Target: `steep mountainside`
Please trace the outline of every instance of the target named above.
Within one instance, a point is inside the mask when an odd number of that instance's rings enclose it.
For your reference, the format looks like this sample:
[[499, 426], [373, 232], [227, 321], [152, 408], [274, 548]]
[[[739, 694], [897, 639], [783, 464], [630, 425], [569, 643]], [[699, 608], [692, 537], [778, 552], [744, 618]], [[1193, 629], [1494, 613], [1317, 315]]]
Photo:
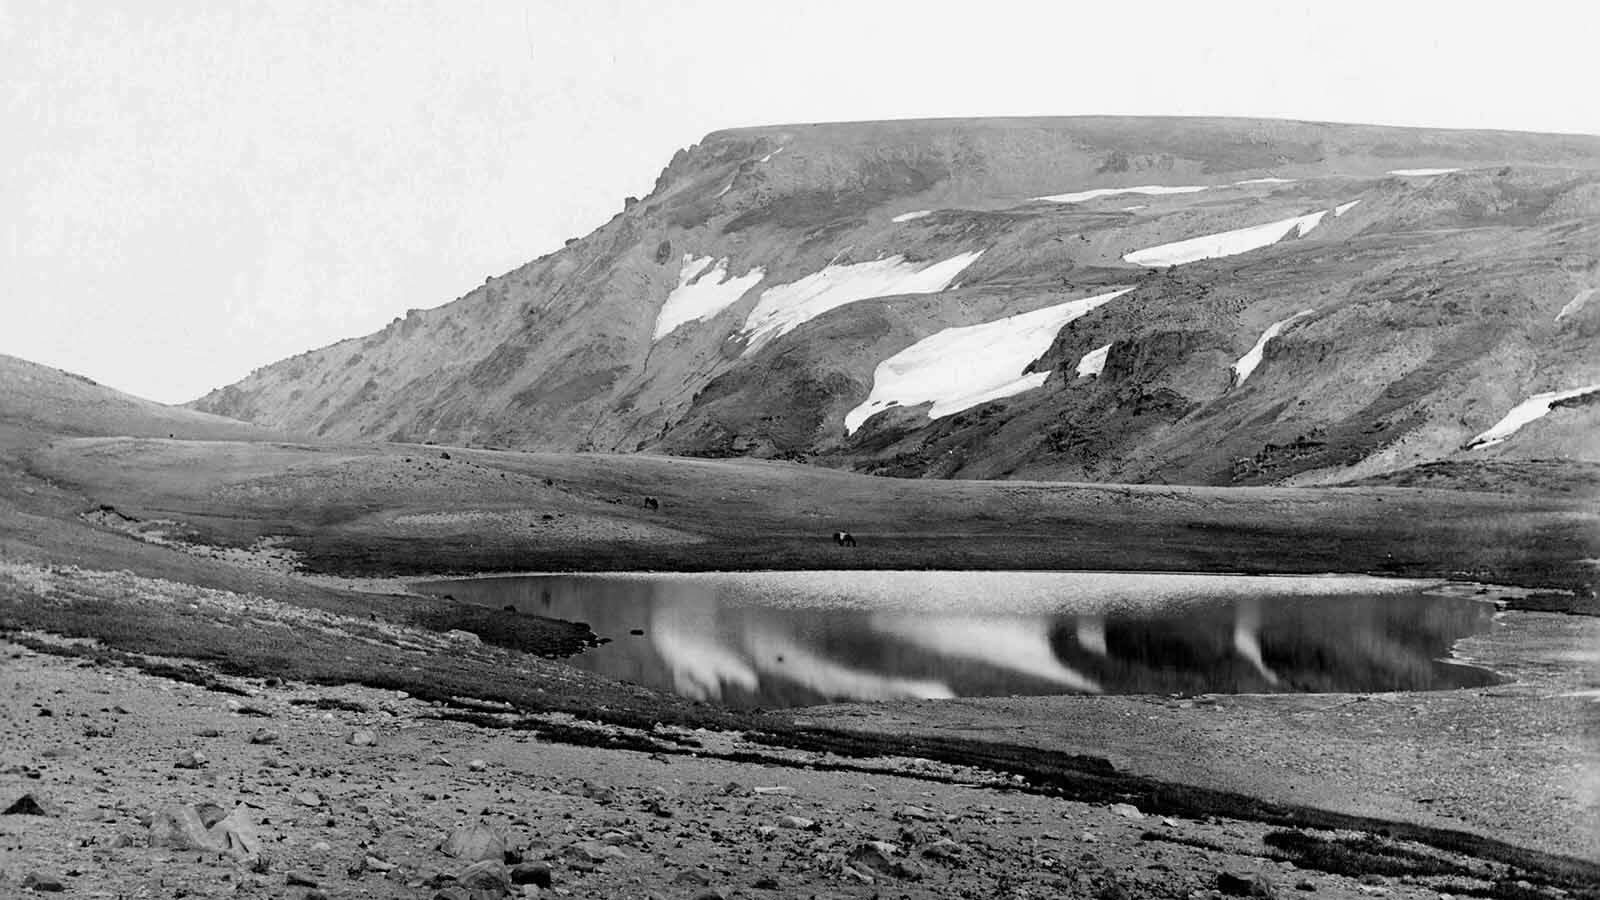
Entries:
[[921, 121], [772, 127], [716, 132], [674, 158], [651, 191], [595, 232], [434, 310], [414, 310], [381, 332], [283, 360], [195, 402], [200, 410], [330, 437], [438, 441], [486, 446], [782, 457], [905, 476], [1016, 477], [1207, 483], [1317, 482], [1371, 476], [1432, 460], [1600, 458], [1600, 300], [1589, 301], [1600, 282], [1600, 138], [1223, 119], [1066, 118]]

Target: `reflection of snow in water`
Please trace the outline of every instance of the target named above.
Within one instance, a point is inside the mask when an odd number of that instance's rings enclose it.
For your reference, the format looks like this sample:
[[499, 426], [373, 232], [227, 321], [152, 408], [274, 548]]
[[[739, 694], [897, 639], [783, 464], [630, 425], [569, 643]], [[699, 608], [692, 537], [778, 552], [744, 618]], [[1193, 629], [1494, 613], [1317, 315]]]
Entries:
[[1261, 625], [1261, 612], [1259, 601], [1252, 598], [1239, 601], [1235, 608], [1235, 615], [1232, 635], [1234, 648], [1245, 659], [1271, 684], [1278, 684], [1280, 679], [1264, 662], [1259, 641], [1259, 633]]
[[1088, 616], [1077, 619], [1075, 626], [1075, 636], [1080, 646], [1090, 652], [1103, 657], [1108, 655], [1104, 620], [1098, 616]]
[[830, 697], [863, 700], [928, 699], [947, 699], [956, 696], [950, 687], [939, 681], [892, 677], [847, 666], [819, 655], [787, 635], [768, 628], [752, 629], [744, 635], [745, 645], [753, 657], [755, 664], [762, 672], [779, 677]]
[[1097, 683], [1062, 664], [1051, 647], [1049, 639], [1050, 623], [1044, 620], [988, 619], [972, 617], [908, 617], [879, 615], [872, 618], [871, 627], [878, 633], [891, 635], [946, 656], [973, 660], [1059, 684], [1077, 691], [1098, 693], [1101, 689]]
[[757, 674], [739, 654], [718, 641], [715, 607], [703, 604], [665, 603], [652, 608], [649, 632], [652, 645], [670, 672], [677, 694], [700, 700], [721, 700], [725, 684], [733, 684], [753, 693], [760, 683]]

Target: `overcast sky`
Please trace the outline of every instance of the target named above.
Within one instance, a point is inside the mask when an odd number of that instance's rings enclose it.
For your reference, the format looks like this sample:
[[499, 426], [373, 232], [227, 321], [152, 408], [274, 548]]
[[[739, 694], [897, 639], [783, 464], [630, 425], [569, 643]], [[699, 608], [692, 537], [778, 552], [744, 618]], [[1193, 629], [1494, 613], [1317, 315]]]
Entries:
[[1594, 48], [1600, 4], [1586, 3], [1097, 3], [635, 0], [548, 2], [75, 2], [0, 0], [0, 351], [81, 373], [111, 386], [164, 402], [186, 401], [288, 355], [377, 329], [408, 308], [436, 306], [605, 222], [629, 195], [644, 195], [675, 150], [718, 128], [772, 123], [942, 116], [1113, 114], [1242, 115], [1412, 125], [1600, 133]]

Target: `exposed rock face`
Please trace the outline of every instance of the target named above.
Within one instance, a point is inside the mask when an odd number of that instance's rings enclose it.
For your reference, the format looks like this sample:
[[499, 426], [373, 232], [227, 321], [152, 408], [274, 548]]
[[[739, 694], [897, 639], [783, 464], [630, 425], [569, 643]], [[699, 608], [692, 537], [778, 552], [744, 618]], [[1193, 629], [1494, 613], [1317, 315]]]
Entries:
[[[1527, 396], [1600, 384], [1600, 307], [1573, 301], [1600, 284], [1600, 138], [1215, 119], [1074, 118], [903, 122], [759, 128], [717, 132], [673, 158], [651, 193], [590, 235], [433, 310], [414, 310], [381, 332], [283, 360], [194, 402], [197, 409], [324, 437], [443, 442], [534, 449], [629, 451], [799, 459], [892, 475], [1041, 478], [1238, 484], [1359, 478], [1444, 458], [1599, 457], [1596, 405], [1561, 406], [1502, 444], [1464, 448]], [[1044, 351], [995, 327], [941, 336], [938, 354], [902, 353], [937, 334], [1131, 288], [1064, 325]], [[883, 381], [959, 384], [973, 406], [881, 401], [852, 433], [844, 421]]]

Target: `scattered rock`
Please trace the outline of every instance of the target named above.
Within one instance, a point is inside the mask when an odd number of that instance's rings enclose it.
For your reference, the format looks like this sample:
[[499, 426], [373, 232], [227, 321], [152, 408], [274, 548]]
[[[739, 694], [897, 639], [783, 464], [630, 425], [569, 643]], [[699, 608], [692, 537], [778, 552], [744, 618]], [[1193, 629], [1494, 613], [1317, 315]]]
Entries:
[[1146, 816], [1136, 807], [1131, 804], [1125, 803], [1117, 803], [1110, 807], [1111, 812], [1120, 817], [1132, 820], [1141, 820]]
[[314, 888], [318, 886], [318, 881], [306, 875], [295, 872], [291, 872], [286, 875], [285, 884], [289, 886], [297, 886]]
[[189, 805], [174, 805], [159, 810], [152, 816], [149, 826], [149, 842], [150, 846], [209, 851], [243, 857], [253, 856], [259, 854], [260, 838], [245, 806], [239, 805], [229, 814], [208, 827], [196, 807]]
[[174, 763], [174, 768], [185, 769], [198, 769], [208, 764], [209, 758], [200, 750], [188, 750], [181, 753]]
[[474, 759], [469, 761], [467, 767], [470, 771], [479, 772], [483, 771], [489, 766], [483, 759]]
[[52, 803], [37, 793], [24, 793], [0, 814], [9, 815], [54, 816], [59, 815], [59, 809]]
[[789, 829], [802, 830], [821, 830], [816, 822], [812, 819], [791, 815], [786, 815], [780, 818], [779, 823], [780, 827]]
[[456, 876], [457, 885], [471, 892], [474, 899], [483, 898], [503, 897], [512, 893], [512, 884], [503, 865], [497, 860], [481, 860], [470, 865]]
[[514, 885], [533, 885], [543, 888], [551, 888], [553, 881], [552, 874], [549, 866], [543, 863], [527, 862], [513, 866], [509, 873], [510, 882]]
[[941, 838], [922, 848], [921, 853], [924, 857], [945, 862], [953, 862], [958, 860], [963, 850], [963, 846], [950, 838]]
[[508, 846], [507, 838], [503, 830], [481, 823], [459, 827], [444, 841], [440, 848], [447, 855], [471, 862], [487, 860], [499, 861], [503, 858]]
[[378, 740], [377, 735], [374, 731], [366, 729], [352, 731], [346, 738], [346, 743], [353, 746], [364, 746], [368, 747], [377, 745]]
[[249, 743], [255, 745], [268, 745], [275, 744], [279, 741], [280, 737], [277, 732], [265, 728], [261, 728], [253, 732], [248, 739]]
[[583, 841], [567, 846], [563, 852], [567, 858], [582, 862], [599, 864], [613, 859], [622, 860], [627, 858], [626, 852], [617, 847], [594, 841]]
[[65, 886], [62, 881], [54, 876], [37, 872], [30, 872], [24, 878], [21, 884], [24, 889], [39, 892], [65, 892]]
[[309, 807], [318, 807], [322, 805], [322, 799], [320, 795], [315, 792], [309, 791], [305, 791], [294, 794], [294, 799], [297, 804]]
[[444, 633], [444, 637], [451, 642], [475, 646], [481, 645], [481, 638], [473, 632], [459, 629], [452, 629]]
[[1241, 873], [1219, 872], [1216, 877], [1216, 889], [1225, 895], [1232, 896], [1264, 898], [1275, 898], [1277, 894], [1270, 881], [1264, 876], [1251, 873]]
[[899, 849], [896, 845], [882, 841], [866, 841], [859, 844], [848, 854], [847, 861], [849, 866], [877, 877], [887, 877], [913, 879], [920, 877], [920, 872], [908, 865], [904, 860], [898, 859]]
[[698, 869], [689, 869], [678, 872], [670, 881], [675, 885], [688, 885], [702, 887], [710, 885], [710, 876]]

